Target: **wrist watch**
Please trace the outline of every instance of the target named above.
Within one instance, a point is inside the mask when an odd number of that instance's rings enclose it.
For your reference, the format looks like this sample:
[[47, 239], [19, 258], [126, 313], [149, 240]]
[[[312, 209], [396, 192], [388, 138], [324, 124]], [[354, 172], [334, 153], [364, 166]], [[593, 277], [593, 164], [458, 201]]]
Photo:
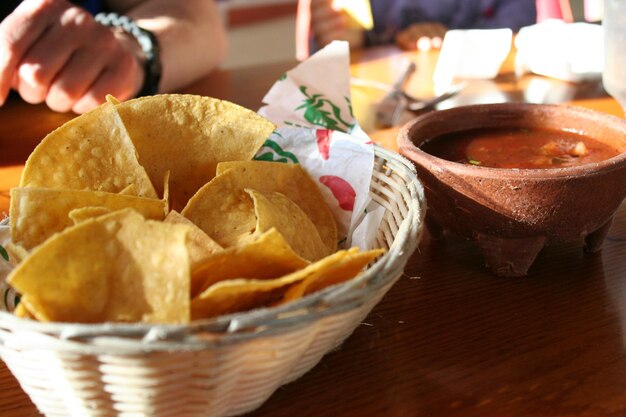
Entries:
[[132, 36], [136, 39], [145, 55], [146, 59], [144, 63], [144, 80], [143, 85], [137, 96], [153, 95], [158, 92], [161, 75], [161, 66], [159, 45], [156, 36], [151, 32], [138, 26], [136, 22], [126, 16], [115, 13], [98, 13], [95, 17], [96, 22], [108, 27], [120, 29]]

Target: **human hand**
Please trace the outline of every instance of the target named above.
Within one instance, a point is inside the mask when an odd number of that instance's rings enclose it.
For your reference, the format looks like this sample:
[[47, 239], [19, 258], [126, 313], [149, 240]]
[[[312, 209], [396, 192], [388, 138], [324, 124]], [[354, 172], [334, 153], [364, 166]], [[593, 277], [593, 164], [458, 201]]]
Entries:
[[311, 0], [311, 28], [315, 40], [318, 46], [324, 46], [335, 40], [343, 40], [348, 41], [351, 47], [360, 48], [363, 44], [364, 31], [349, 27], [348, 18], [344, 12], [334, 6], [332, 0]]
[[448, 30], [445, 26], [439, 23], [433, 22], [426, 22], [413, 24], [396, 35], [396, 43], [402, 48], [406, 50], [415, 50], [426, 51], [432, 49], [440, 49], [442, 44], [442, 40]]
[[0, 25], [0, 106], [4, 103], [11, 88], [16, 89], [25, 101], [35, 104], [45, 102], [53, 110], [61, 112], [72, 110], [77, 113], [83, 113], [104, 102], [106, 94], [111, 94], [122, 100], [134, 97], [143, 83], [143, 70], [136, 55], [130, 49], [139, 46], [134, 39], [128, 39], [122, 34], [115, 34], [112, 30], [97, 23], [87, 11], [65, 0], [24, 0]]

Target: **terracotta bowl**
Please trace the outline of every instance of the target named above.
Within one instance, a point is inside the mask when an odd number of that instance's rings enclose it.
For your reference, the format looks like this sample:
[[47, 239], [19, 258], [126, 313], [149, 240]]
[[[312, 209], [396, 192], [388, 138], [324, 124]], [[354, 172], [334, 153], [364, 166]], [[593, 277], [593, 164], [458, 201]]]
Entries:
[[[428, 208], [426, 225], [435, 237], [441, 237], [444, 230], [475, 240], [483, 252], [487, 266], [496, 274], [504, 276], [524, 276], [540, 250], [547, 244], [578, 240], [584, 243], [585, 250], [592, 252], [599, 250], [608, 232], [613, 216], [626, 194], [626, 121], [617, 117], [583, 108], [567, 106], [509, 103], [468, 106], [433, 112], [420, 116], [404, 126], [397, 137], [400, 153], [412, 160], [425, 187]], [[539, 128], [573, 130], [622, 150], [620, 155], [600, 162], [571, 167], [542, 169], [507, 169], [476, 166], [447, 161], [424, 152], [419, 147], [423, 142], [447, 133], [490, 127]]]

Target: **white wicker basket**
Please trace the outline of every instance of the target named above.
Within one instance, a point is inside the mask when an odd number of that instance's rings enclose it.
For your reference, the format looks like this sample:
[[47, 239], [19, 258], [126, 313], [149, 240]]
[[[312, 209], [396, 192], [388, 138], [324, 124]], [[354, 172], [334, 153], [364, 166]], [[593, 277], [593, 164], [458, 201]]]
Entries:
[[371, 194], [386, 210], [377, 238], [379, 247], [388, 248], [388, 252], [354, 280], [325, 290], [288, 305], [226, 316], [185, 326], [161, 326], [118, 324], [86, 325], [40, 323], [19, 318], [0, 311], [0, 355], [40, 411], [48, 416], [225, 416], [246, 413], [260, 406], [280, 386], [301, 376], [318, 363], [324, 354], [340, 345], [352, 332], [401, 275], [420, 238], [425, 210], [423, 190], [411, 163], [394, 153], [376, 147], [375, 171], [372, 180]]

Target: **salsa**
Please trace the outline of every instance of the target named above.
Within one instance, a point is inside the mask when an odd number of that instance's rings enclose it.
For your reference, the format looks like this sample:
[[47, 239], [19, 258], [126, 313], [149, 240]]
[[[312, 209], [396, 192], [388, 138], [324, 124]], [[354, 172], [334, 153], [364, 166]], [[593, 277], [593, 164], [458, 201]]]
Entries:
[[420, 148], [427, 153], [449, 161], [495, 168], [516, 168], [533, 169], [566, 167], [602, 161], [620, 154], [621, 150], [581, 134], [559, 130], [543, 129], [511, 128], [481, 128], [446, 134], [427, 141]]

